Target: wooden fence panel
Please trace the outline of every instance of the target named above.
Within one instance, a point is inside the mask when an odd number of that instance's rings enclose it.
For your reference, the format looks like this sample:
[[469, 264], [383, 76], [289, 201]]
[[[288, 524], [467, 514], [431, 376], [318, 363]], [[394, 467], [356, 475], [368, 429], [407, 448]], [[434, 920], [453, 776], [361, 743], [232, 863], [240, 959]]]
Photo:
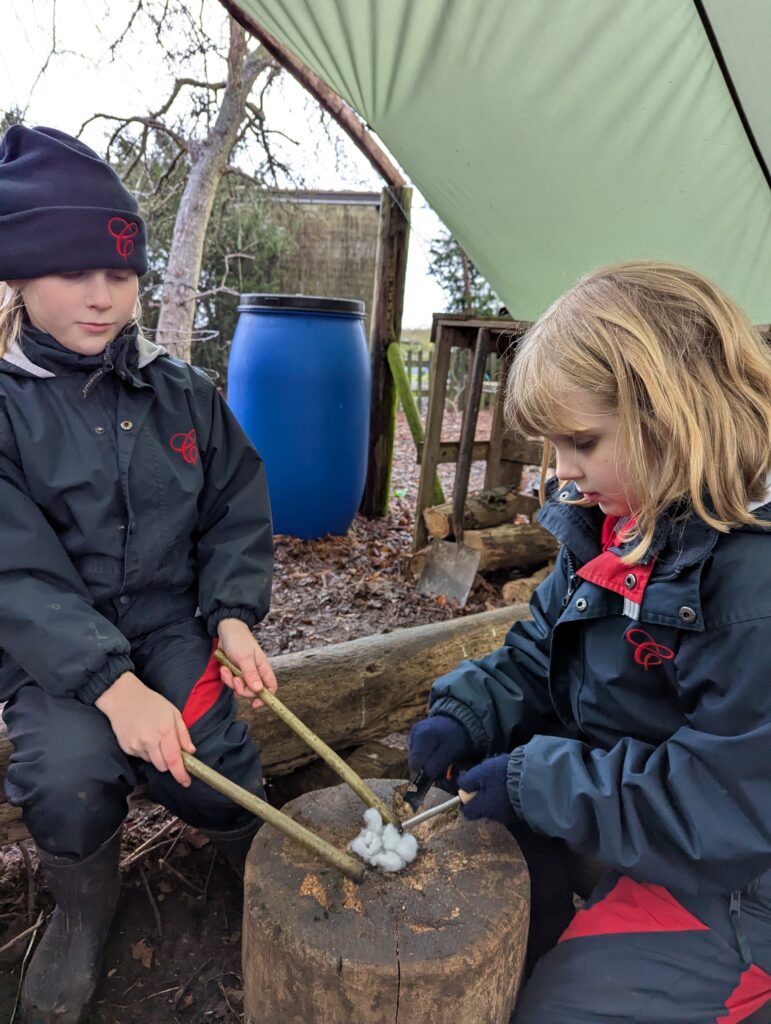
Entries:
[[[410, 388], [421, 414], [425, 415], [429, 393], [431, 353], [424, 345], [408, 341], [401, 341], [402, 353], [410, 384]], [[458, 411], [463, 408], [466, 387], [470, 370], [470, 352], [466, 349], [453, 349], [448, 377], [447, 399]], [[488, 358], [479, 409], [486, 410], [493, 407], [499, 379], [502, 368], [501, 357], [496, 353], [492, 353]]]

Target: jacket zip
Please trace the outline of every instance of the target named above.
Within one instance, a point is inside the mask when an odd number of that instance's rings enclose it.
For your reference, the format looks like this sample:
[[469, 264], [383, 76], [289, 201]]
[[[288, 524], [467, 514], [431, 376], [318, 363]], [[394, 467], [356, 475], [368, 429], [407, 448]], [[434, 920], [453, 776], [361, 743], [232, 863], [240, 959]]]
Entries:
[[746, 938], [741, 922], [741, 901], [742, 891], [738, 890], [731, 893], [729, 910], [729, 914], [736, 938], [740, 954], [745, 964], [752, 964], [752, 954], [748, 944]]
[[566, 553], [568, 572], [568, 588], [566, 593], [562, 600], [562, 608], [567, 607], [581, 579], [577, 575], [576, 570], [576, 566], [574, 557], [570, 551], [566, 549]]

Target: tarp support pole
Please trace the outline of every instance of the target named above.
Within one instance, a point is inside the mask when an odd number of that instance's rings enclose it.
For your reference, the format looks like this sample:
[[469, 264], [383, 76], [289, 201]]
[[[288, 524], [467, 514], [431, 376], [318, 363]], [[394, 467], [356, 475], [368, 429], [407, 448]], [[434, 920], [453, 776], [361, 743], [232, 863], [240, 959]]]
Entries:
[[367, 477], [360, 512], [370, 518], [386, 516], [388, 510], [396, 411], [396, 391], [387, 358], [388, 346], [400, 341], [408, 251], [412, 189], [408, 187], [384, 188], [381, 197], [378, 244], [370, 330], [370, 353], [372, 376], [371, 404]]

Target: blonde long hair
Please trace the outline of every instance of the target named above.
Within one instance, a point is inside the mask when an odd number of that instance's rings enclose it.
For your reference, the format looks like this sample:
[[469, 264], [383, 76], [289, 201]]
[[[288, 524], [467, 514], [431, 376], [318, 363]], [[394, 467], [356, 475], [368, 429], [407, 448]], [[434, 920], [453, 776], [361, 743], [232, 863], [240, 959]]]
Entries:
[[[543, 437], [574, 432], [576, 425], [566, 422], [565, 396], [572, 388], [587, 392], [603, 410], [620, 415], [619, 445], [628, 469], [631, 491], [642, 496], [635, 512], [638, 542], [624, 561], [638, 562], [650, 549], [657, 518], [666, 510], [678, 509], [679, 516], [694, 513], [721, 533], [744, 524], [759, 524], [747, 507], [764, 499], [771, 456], [771, 348], [742, 312], [714, 283], [690, 269], [661, 262], [624, 262], [590, 273], [558, 300], [536, 321], [519, 344], [508, 383], [505, 414], [510, 427], [525, 435]], [[553, 446], [546, 440], [541, 477], [546, 478]]]
[[20, 335], [24, 316], [24, 304], [20, 290], [12, 288], [0, 281], [0, 359], [9, 350]]

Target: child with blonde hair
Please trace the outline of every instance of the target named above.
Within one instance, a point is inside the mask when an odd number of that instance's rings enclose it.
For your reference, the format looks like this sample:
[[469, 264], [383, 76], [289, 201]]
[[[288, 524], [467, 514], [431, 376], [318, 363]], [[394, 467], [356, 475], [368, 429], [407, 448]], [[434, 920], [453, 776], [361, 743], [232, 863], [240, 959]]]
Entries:
[[[208, 378], [143, 338], [135, 318], [139, 277], [147, 271], [145, 227], [134, 199], [111, 168], [83, 143], [58, 130], [14, 125], [0, 143], [0, 290], [5, 282], [5, 301], [0, 309], [0, 694], [13, 751], [5, 785], [9, 801], [22, 808], [57, 906], [29, 966], [20, 1000], [25, 1020], [34, 1024], [73, 1024], [81, 1019], [93, 992], [119, 889], [119, 842], [128, 796], [140, 780], [150, 797], [208, 834], [238, 868], [257, 827], [256, 819], [187, 774], [181, 755], [186, 750], [253, 792], [263, 795], [260, 759], [243, 723], [236, 720], [233, 692], [256, 697], [264, 685], [275, 691], [276, 679], [251, 630], [269, 608], [272, 559], [270, 515], [263, 464]], [[212, 658], [217, 642], [245, 674], [236, 680]]]
[[[430, 716], [413, 727], [410, 740], [411, 766], [439, 779], [451, 764], [467, 766], [458, 778], [468, 818], [490, 817], [511, 827], [529, 863], [532, 885], [530, 966], [541, 955], [518, 1002], [515, 1024], [705, 1024], [709, 1021], [768, 1023], [771, 989], [771, 351], [740, 310], [714, 284], [693, 271], [660, 262], [623, 263], [588, 275], [547, 310], [518, 345], [508, 387], [506, 416], [514, 430], [545, 439], [543, 477], [555, 454], [557, 475], [546, 485], [539, 520], [562, 544], [556, 568], [532, 596], [532, 620], [515, 624], [501, 649], [437, 679], [430, 694]], [[587, 858], [598, 868], [599, 880], [577, 913], [572, 900], [578, 869]]]

